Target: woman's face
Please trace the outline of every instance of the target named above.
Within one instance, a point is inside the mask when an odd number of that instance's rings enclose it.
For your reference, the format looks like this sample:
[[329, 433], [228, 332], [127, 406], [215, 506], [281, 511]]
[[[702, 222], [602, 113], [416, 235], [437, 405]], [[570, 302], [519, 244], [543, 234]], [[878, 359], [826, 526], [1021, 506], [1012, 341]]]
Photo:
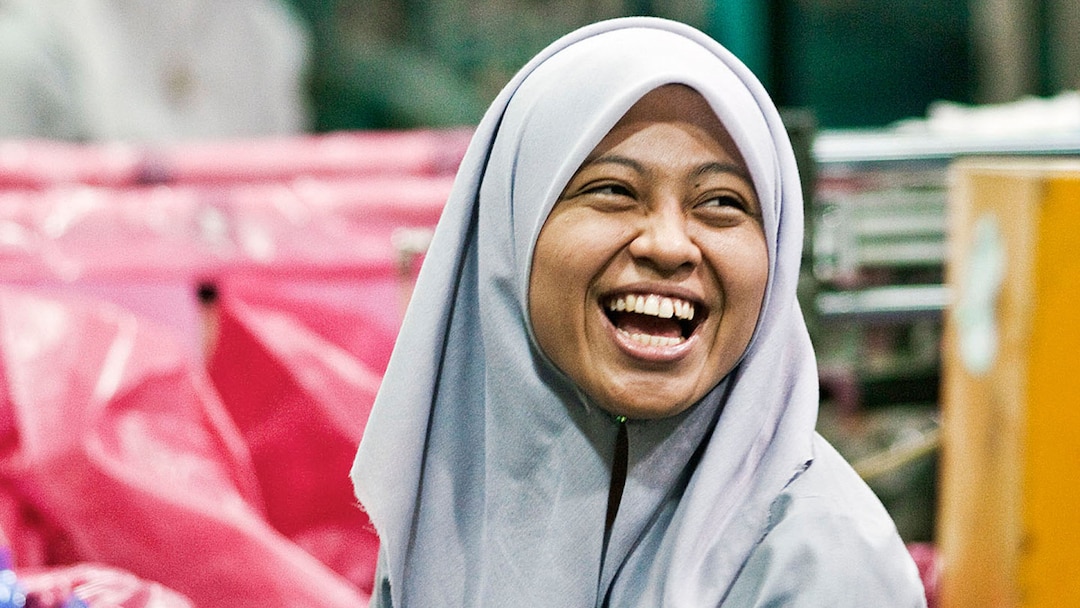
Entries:
[[543, 226], [536, 245], [530, 281], [529, 304], [534, 333], [545, 354], [605, 411], [635, 419], [659, 418], [677, 414], [698, 401], [729, 372], [747, 347], [760, 311], [768, 275], [767, 249], [760, 218], [760, 207], [744, 161], [723, 126], [700, 95], [685, 86], [669, 85], [650, 92], [629, 110], [587, 158], [569, 182]]

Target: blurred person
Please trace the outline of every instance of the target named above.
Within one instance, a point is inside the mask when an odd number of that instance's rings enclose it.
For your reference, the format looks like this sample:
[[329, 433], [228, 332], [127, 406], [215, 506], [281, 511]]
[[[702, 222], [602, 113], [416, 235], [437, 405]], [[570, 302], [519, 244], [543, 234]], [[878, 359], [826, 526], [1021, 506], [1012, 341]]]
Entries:
[[275, 0], [170, 0], [0, 0], [0, 138], [49, 138], [80, 141], [112, 140], [158, 141], [296, 133], [309, 127], [303, 86], [309, 54], [307, 33], [287, 6]]

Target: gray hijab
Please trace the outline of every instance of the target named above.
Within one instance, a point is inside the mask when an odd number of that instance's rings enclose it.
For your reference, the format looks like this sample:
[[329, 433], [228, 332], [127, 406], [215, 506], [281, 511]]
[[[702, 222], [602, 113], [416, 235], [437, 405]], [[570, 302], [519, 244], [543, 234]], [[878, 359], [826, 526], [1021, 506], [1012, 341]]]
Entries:
[[[775, 107], [751, 72], [716, 42], [689, 26], [654, 18], [625, 18], [587, 26], [555, 42], [526, 65], [501, 92], [478, 127], [429, 250], [352, 471], [356, 494], [382, 539], [382, 567], [395, 606], [625, 606], [718, 605], [766, 530], [770, 503], [810, 462], [818, 400], [815, 360], [796, 297], [803, 228], [801, 193], [794, 155]], [[692, 86], [707, 100], [742, 152], [757, 190], [769, 254], [769, 283], [756, 331], [739, 365], [699, 403], [673, 418], [628, 422], [629, 462], [625, 490], [605, 553], [603, 539], [616, 423], [548, 362], [533, 340], [527, 308], [531, 258], [539, 231], [565, 184], [599, 141], [635, 102], [654, 88], [671, 82]]]

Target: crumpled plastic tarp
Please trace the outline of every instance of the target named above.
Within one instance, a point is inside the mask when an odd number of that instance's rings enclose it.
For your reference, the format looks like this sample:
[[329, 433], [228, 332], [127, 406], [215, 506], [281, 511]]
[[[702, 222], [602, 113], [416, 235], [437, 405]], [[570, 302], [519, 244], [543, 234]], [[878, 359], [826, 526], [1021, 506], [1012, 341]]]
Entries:
[[[92, 606], [96, 608], [194, 608], [190, 599], [157, 583], [141, 579], [130, 573], [111, 567], [95, 564], [79, 564], [74, 566], [54, 568], [36, 572], [23, 572], [19, 578], [19, 583], [27, 597], [26, 608], [69, 608], [73, 606]], [[76, 598], [81, 604], [74, 603], [71, 598]]]
[[63, 184], [76, 184], [122, 188], [159, 184], [193, 184], [228, 186], [240, 183], [266, 183], [292, 180], [299, 176], [320, 180], [366, 176], [453, 175], [467, 145], [472, 130], [464, 129], [395, 131], [359, 131], [303, 136], [266, 137], [253, 139], [198, 141], [153, 146], [118, 142], [89, 145], [50, 140], [22, 140], [0, 141], [0, 189], [44, 189]]
[[370, 176], [317, 181], [303, 176], [283, 183], [239, 184], [227, 188], [181, 185], [117, 188], [67, 184], [44, 190], [0, 190], [0, 281], [35, 282], [50, 280], [70, 285], [103, 280], [146, 283], [174, 278], [189, 281], [245, 271], [345, 276], [394, 261], [397, 254], [393, 236], [397, 231], [434, 225], [453, 180], [451, 176]]
[[41, 565], [85, 562], [109, 564], [179, 591], [199, 606], [357, 606], [362, 593], [268, 524], [251, 454], [203, 371], [194, 368], [169, 334], [125, 311], [96, 302], [39, 297], [6, 291], [0, 294], [0, 355], [4, 364], [1, 479], [6, 495], [17, 504], [4, 523], [18, 564]]
[[41, 598], [76, 591], [92, 607], [169, 608], [176, 606], [364, 606], [372, 583], [378, 539], [352, 495], [348, 469], [393, 342], [427, 236], [438, 218], [466, 139], [462, 132], [350, 134], [255, 142], [210, 142], [149, 151], [117, 145], [81, 146], [51, 142], [0, 142], [0, 544], [13, 550], [16, 571]]
[[263, 494], [268, 522], [340, 574], [370, 592], [378, 543], [370, 522], [356, 504], [347, 476], [397, 330], [399, 285], [392, 274], [382, 281], [344, 282], [289, 280], [241, 280], [222, 284], [217, 313], [219, 326], [217, 344], [208, 363], [211, 377], [252, 454], [254, 467]]

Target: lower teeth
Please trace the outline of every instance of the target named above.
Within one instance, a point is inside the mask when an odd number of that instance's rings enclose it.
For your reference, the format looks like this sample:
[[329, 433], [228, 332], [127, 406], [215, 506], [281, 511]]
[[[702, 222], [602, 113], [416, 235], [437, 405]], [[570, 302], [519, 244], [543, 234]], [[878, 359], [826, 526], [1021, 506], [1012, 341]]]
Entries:
[[634, 341], [645, 346], [660, 347], [674, 346], [685, 341], [684, 337], [669, 337], [627, 332], [623, 330], [619, 331]]

